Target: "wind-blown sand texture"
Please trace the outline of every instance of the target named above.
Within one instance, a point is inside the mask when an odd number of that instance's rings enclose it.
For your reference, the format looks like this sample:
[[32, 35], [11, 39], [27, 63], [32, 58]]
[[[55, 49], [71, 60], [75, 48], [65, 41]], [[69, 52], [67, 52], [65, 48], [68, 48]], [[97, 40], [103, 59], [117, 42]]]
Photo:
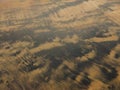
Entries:
[[120, 0], [0, 0], [0, 90], [120, 90]]

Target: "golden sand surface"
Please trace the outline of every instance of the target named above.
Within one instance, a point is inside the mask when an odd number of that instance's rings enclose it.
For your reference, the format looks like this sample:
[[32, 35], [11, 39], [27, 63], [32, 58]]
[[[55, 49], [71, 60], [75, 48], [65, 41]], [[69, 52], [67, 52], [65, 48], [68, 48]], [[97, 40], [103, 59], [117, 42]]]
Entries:
[[120, 90], [120, 0], [0, 0], [0, 90]]

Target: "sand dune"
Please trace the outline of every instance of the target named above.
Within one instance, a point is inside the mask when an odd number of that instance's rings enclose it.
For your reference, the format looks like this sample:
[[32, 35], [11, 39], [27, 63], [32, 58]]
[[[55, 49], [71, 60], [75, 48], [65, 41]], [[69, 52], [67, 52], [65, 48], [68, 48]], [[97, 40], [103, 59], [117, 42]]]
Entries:
[[55, 0], [0, 0], [0, 90], [119, 90], [120, 86], [120, 18], [120, 1], [118, 0]]

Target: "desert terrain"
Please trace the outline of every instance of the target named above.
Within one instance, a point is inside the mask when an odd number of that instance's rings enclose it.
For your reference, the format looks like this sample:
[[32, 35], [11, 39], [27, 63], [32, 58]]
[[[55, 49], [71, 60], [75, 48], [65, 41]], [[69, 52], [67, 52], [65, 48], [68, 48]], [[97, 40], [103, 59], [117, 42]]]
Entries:
[[120, 0], [0, 0], [0, 90], [120, 90]]

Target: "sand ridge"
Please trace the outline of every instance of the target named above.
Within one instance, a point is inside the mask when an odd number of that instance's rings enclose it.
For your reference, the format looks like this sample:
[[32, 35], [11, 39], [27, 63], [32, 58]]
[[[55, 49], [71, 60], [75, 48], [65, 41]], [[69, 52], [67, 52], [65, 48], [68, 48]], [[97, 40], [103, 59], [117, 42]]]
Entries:
[[119, 6], [120, 2], [119, 0], [66, 0], [68, 1], [62, 0], [8, 0], [0, 0], [0, 90], [119, 90], [120, 86], [120, 26], [120, 22], [119, 18], [120, 14]]

